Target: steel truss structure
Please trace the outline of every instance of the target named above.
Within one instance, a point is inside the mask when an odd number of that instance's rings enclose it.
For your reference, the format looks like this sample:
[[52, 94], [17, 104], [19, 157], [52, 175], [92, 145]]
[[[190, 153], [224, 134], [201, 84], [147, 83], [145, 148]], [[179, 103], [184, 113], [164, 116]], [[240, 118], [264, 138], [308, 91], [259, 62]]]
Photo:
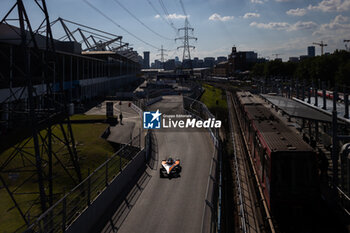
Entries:
[[185, 21], [185, 25], [183, 28], [177, 29], [180, 31], [184, 30], [184, 36], [177, 38], [174, 40], [182, 40], [184, 44], [183, 45], [178, 47], [177, 49], [182, 48], [183, 48], [183, 55], [182, 66], [184, 66], [185, 61], [188, 60], [190, 64], [190, 69], [192, 70], [192, 64], [190, 52], [191, 47], [193, 49], [196, 47], [189, 44], [190, 39], [191, 40], [197, 40], [197, 38], [189, 35], [189, 31], [194, 31], [194, 28], [190, 27], [189, 24], [187, 17], [186, 17]]
[[[18, 0], [1, 20], [0, 26], [16, 34], [16, 38], [9, 38], [12, 42], [16, 41], [15, 45], [8, 46], [6, 41], [1, 40], [0, 47], [0, 59], [6, 63], [10, 68], [7, 73], [0, 73], [0, 82], [1, 90], [5, 90], [9, 93], [6, 99], [0, 99], [0, 113], [1, 117], [0, 126], [0, 183], [7, 192], [12, 202], [23, 222], [25, 227], [29, 226], [35, 218], [50, 207], [61, 196], [62, 191], [55, 188], [55, 177], [63, 176], [68, 185], [81, 183], [82, 178], [76, 146], [68, 111], [68, 107], [64, 91], [64, 81], [59, 81], [58, 87], [54, 87], [55, 69], [56, 60], [54, 43], [48, 11], [44, 0], [34, 0], [36, 6], [43, 15], [43, 20], [39, 27], [40, 31], [44, 29], [46, 39], [44, 48], [38, 45], [38, 30], [34, 32], [22, 0]], [[41, 89], [36, 85], [37, 79], [41, 80]], [[33, 192], [32, 185], [37, 185], [37, 190]], [[15, 21], [20, 27], [12, 26]]]
[[[59, 17], [55, 20], [50, 23], [50, 26], [53, 27], [56, 25], [60, 25], [63, 30], [65, 34], [57, 40], [64, 41], [75, 42], [83, 45], [82, 52], [104, 51], [108, 51], [115, 52], [120, 55], [124, 56], [136, 62], [138, 55], [136, 51], [133, 51], [133, 49], [130, 44], [122, 41], [122, 36], [117, 35], [107, 32], [85, 25]], [[42, 26], [38, 28], [37, 33], [41, 35], [45, 34], [47, 27]]]

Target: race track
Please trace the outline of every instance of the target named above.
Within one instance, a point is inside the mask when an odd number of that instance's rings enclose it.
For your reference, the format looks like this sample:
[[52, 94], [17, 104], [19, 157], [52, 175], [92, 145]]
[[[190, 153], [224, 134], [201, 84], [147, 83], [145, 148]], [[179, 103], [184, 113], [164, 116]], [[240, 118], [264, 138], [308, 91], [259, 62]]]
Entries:
[[[158, 148], [157, 160], [154, 169], [149, 169], [147, 172], [150, 178], [147, 184], [121, 224], [119, 228], [114, 228], [112, 232], [139, 233], [190, 232], [199, 232], [201, 231], [206, 192], [211, 159], [214, 151], [214, 147], [207, 130], [192, 129], [170, 130], [163, 129], [154, 132], [157, 138]], [[181, 159], [182, 170], [181, 177], [171, 179], [159, 177], [160, 160], [170, 156]], [[158, 109], [163, 113], [171, 114], [182, 113], [182, 98], [177, 96], [173, 97], [166, 97], [160, 102], [153, 105], [152, 109]], [[106, 226], [102, 232], [111, 232], [111, 228]]]

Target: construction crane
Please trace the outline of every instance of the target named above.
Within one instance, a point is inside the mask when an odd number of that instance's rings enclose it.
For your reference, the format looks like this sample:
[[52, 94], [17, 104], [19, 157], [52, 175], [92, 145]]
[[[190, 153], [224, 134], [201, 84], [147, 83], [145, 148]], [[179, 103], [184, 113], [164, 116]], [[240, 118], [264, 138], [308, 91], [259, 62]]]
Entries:
[[350, 40], [345, 40], [343, 41], [345, 44], [346, 51], [350, 51], [350, 47], [349, 49], [348, 44], [350, 41]]
[[275, 59], [278, 59], [278, 56], [281, 55], [283, 54], [281, 54], [275, 53], [277, 54], [272, 54], [272, 56], [275, 56]]
[[319, 43], [314, 42], [313, 44], [315, 45], [319, 45], [321, 48], [321, 55], [323, 55], [324, 54], [323, 50], [324, 52], [323, 48], [326, 46], [329, 46], [322, 41]]

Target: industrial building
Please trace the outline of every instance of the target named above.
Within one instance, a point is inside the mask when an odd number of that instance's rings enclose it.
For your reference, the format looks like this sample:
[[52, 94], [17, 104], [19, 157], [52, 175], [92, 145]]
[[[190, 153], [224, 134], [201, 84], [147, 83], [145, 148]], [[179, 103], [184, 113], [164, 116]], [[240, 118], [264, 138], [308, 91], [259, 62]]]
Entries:
[[232, 50], [230, 55], [229, 53], [228, 65], [229, 63], [229, 68], [233, 74], [234, 73], [245, 71], [248, 70], [258, 61], [257, 57], [257, 53], [256, 53], [253, 51], [237, 51], [236, 47], [232, 47]]
[[[47, 41], [45, 36], [38, 34], [34, 34], [35, 40], [30, 41], [30, 32], [26, 31], [29, 50], [28, 57], [23, 57], [23, 48], [21, 45], [20, 28], [7, 24], [0, 24], [0, 73], [3, 81], [0, 84], [0, 93], [1, 125], [7, 127], [9, 119], [13, 118], [7, 109], [11, 108], [12, 102], [22, 103], [23, 107], [28, 106], [28, 91], [26, 87], [28, 81], [22, 73], [28, 68], [34, 90], [33, 97], [37, 109], [40, 109], [44, 105], [42, 96], [47, 94], [49, 87], [53, 94], [59, 93], [64, 95], [69, 103], [77, 103], [84, 102], [99, 96], [114, 95], [116, 90], [137, 80], [136, 74], [140, 71], [137, 52], [130, 49], [105, 49], [110, 44], [105, 44], [98, 42], [90, 47], [83, 49], [82, 44], [74, 40], [69, 41], [53, 39], [53, 43], [55, 48], [55, 52], [45, 50]], [[45, 57], [50, 57], [50, 61], [47, 68], [45, 64]], [[50, 80], [44, 80], [44, 74], [48, 68], [46, 79]], [[122, 37], [118, 37], [120, 44]], [[125, 47], [125, 44], [119, 47]]]

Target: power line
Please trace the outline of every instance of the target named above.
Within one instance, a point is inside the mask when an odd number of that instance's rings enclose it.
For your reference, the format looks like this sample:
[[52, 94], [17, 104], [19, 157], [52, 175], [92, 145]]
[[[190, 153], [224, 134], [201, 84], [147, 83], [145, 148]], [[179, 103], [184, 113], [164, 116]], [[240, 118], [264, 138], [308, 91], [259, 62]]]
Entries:
[[187, 17], [187, 14], [183, 3], [182, 0], [179, 0], [183, 11], [186, 17]]
[[129, 31], [117, 23], [112, 19], [106, 15], [100, 10], [93, 5], [88, 1], [86, 0], [82, 0], [93, 9], [103, 16], [116, 26], [120, 28], [127, 33], [133, 37], [147, 45], [148, 45], [156, 49], [160, 49], [154, 45], [151, 44], [145, 41], [139, 37]]
[[186, 11], [183, 3], [182, 0], [179, 0], [181, 7], [186, 18], [188, 22], [188, 24], [191, 28], [192, 27], [188, 20], [188, 15]]
[[158, 0], [164, 12], [167, 17], [168, 21], [169, 20], [170, 24], [174, 26], [174, 24], [170, 18], [169, 18], [169, 14], [166, 7], [165, 6], [164, 2], [162, 0]]
[[140, 20], [133, 14], [122, 4], [117, 0], [114, 0], [114, 2], [118, 4], [121, 7], [127, 12], [136, 20], [146, 28], [153, 33], [162, 38], [168, 40], [173, 40], [171, 39], [166, 37], [160, 34], [149, 27]]
[[164, 22], [168, 24], [169, 26], [175, 30], [175, 32], [177, 32], [177, 28], [175, 27], [173, 23], [171, 23], [165, 18], [163, 16], [151, 2], [152, 1], [148, 0], [147, 1], [156, 13], [156, 14], [160, 16]]

